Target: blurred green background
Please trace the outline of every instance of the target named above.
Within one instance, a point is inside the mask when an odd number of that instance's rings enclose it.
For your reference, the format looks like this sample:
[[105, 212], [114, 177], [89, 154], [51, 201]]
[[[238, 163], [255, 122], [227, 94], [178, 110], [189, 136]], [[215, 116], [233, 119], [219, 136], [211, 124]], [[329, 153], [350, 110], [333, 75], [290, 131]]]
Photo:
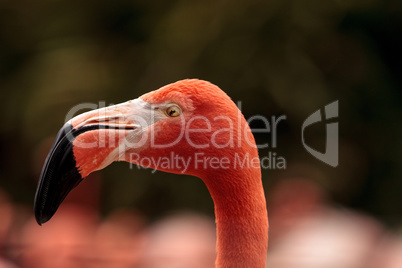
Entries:
[[[31, 206], [39, 174], [50, 143], [64, 122], [67, 112], [75, 105], [84, 102], [114, 104], [138, 97], [144, 93], [184, 78], [199, 78], [213, 82], [229, 94], [235, 102], [240, 100], [246, 118], [260, 113], [266, 117], [284, 115], [288, 118], [279, 124], [277, 148], [269, 148], [260, 152], [263, 157], [270, 151], [284, 157], [287, 163], [287, 170], [263, 169], [263, 181], [269, 205], [269, 192], [279, 181], [299, 177], [311, 180], [323, 189], [333, 204], [358, 210], [373, 216], [391, 228], [400, 229], [402, 222], [402, 123], [401, 73], [402, 67], [402, 2], [369, 0], [253, 1], [113, 1], [41, 0], [37, 1], [0, 1], [0, 186], [16, 204]], [[142, 169], [130, 169], [127, 163], [117, 163], [97, 173], [101, 184], [101, 211], [105, 215], [122, 206], [134, 208], [150, 219], [156, 219], [173, 211], [190, 210], [213, 216], [212, 200], [201, 180]], [[304, 149], [301, 142], [301, 125], [310, 114], [335, 100], [339, 100], [340, 157], [338, 167], [333, 168], [317, 160]], [[325, 123], [312, 127], [306, 134], [309, 145], [322, 151], [325, 143]], [[270, 135], [256, 134], [258, 142], [270, 142]]]

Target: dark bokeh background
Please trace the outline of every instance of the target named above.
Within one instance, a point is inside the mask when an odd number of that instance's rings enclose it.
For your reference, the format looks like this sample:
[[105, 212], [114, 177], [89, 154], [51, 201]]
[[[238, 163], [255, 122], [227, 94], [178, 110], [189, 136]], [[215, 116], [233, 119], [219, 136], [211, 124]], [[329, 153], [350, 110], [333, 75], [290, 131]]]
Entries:
[[[267, 117], [284, 115], [288, 118], [279, 124], [277, 148], [260, 151], [263, 157], [270, 151], [284, 157], [287, 163], [286, 170], [271, 169], [263, 170], [263, 181], [270, 209], [270, 192], [279, 183], [290, 178], [302, 178], [312, 182], [324, 193], [331, 206], [347, 208], [373, 217], [391, 231], [402, 227], [402, 90], [402, 1], [369, 0], [255, 1], [86, 1], [42, 0], [38, 1], [0, 1], [0, 187], [12, 202], [24, 208], [25, 218], [32, 217], [30, 210], [40, 169], [53, 138], [64, 122], [66, 114], [74, 105], [85, 102], [110, 104], [122, 102], [183, 78], [201, 78], [215, 83], [230, 95], [234, 101], [240, 101], [246, 118], [259, 113]], [[131, 207], [151, 223], [175, 211], [192, 211], [213, 217], [213, 205], [206, 188], [199, 179], [134, 168], [125, 163], [116, 163], [88, 179], [99, 181], [101, 219], [121, 207]], [[333, 168], [312, 157], [303, 147], [301, 141], [301, 125], [310, 114], [334, 100], [339, 100], [340, 155], [338, 167]], [[323, 123], [312, 127], [306, 134], [309, 145], [324, 151], [325, 127]], [[258, 142], [270, 142], [271, 135], [256, 134]]]

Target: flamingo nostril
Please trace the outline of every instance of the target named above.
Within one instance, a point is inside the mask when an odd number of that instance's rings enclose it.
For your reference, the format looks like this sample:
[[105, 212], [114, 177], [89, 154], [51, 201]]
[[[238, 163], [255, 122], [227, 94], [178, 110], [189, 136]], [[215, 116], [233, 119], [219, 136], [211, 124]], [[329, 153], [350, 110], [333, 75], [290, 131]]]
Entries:
[[89, 119], [86, 121], [85, 122], [86, 125], [93, 124], [106, 123], [118, 125], [126, 125], [127, 123], [125, 119], [125, 116], [121, 115], [113, 115], [111, 116], [106, 116], [93, 118]]

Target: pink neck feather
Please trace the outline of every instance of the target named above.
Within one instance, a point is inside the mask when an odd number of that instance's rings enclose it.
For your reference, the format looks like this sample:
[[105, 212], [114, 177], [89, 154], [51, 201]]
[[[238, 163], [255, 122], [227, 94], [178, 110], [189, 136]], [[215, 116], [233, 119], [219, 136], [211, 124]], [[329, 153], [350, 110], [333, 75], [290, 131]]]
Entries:
[[[261, 268], [265, 267], [266, 256], [268, 243], [268, 221], [265, 198], [261, 180], [261, 173], [260, 168], [242, 168], [244, 169], [230, 170], [226, 172], [219, 172], [214, 176], [202, 178], [206, 184], [214, 201], [217, 227], [217, 255], [216, 267], [220, 268], [227, 267], [246, 267]], [[258, 152], [249, 157], [258, 157]]]

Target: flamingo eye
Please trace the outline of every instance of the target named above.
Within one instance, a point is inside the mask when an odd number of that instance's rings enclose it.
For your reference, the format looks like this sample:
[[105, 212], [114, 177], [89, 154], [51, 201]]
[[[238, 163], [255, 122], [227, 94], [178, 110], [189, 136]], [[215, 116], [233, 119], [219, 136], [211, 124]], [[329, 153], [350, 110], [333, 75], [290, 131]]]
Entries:
[[166, 114], [170, 117], [176, 117], [180, 115], [181, 113], [181, 108], [176, 105], [171, 105], [173, 106], [169, 106], [166, 110]]

